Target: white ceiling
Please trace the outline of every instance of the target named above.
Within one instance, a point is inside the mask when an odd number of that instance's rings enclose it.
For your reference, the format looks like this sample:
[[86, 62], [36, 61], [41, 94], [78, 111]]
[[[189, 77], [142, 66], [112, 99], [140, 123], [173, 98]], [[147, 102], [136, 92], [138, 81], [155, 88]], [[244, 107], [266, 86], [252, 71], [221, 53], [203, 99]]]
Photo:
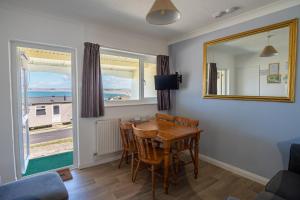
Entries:
[[166, 40], [180, 36], [219, 21], [221, 19], [215, 19], [211, 16], [217, 12], [233, 6], [240, 6], [242, 9], [223, 18], [232, 17], [246, 12], [269, 4], [278, 2], [280, 0], [172, 0], [182, 14], [182, 19], [174, 24], [163, 26], [157, 26], [146, 23], [145, 18], [146, 14], [153, 4], [154, 0], [20, 0], [2, 0], [0, 2], [10, 6], [14, 6], [39, 12], [57, 16], [67, 17], [80, 20], [88, 20], [92, 22], [135, 31], [144, 34]]
[[220, 52], [226, 52], [226, 54], [235, 55], [239, 55], [244, 54], [253, 53], [257, 54], [261, 52], [263, 48], [267, 45], [267, 37], [268, 35], [272, 35], [272, 36], [270, 40], [270, 44], [275, 47], [275, 49], [287, 52], [288, 51], [289, 37], [289, 28], [285, 28], [277, 29], [272, 31], [266, 32], [261, 33], [238, 39], [222, 43], [212, 46], [209, 47], [209, 51], [211, 52], [215, 51]]

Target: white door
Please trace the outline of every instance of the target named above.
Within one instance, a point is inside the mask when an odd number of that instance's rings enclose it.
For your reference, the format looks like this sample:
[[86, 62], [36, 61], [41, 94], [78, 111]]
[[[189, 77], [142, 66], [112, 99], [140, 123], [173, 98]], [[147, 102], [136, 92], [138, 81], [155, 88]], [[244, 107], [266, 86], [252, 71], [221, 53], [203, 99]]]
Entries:
[[57, 123], [61, 122], [60, 106], [61, 105], [53, 105], [52, 111], [53, 109], [52, 113], [53, 111], [52, 119], [52, 123]]
[[[70, 48], [54, 46], [43, 45], [31, 43], [15, 41], [11, 41], [11, 69], [12, 91], [13, 116], [14, 136], [14, 143], [16, 170], [18, 179], [22, 178], [22, 173], [26, 172], [26, 169], [30, 156], [34, 152], [29, 152], [30, 146], [28, 119], [30, 123], [31, 116], [31, 112], [28, 118], [29, 109], [31, 104], [31, 97], [27, 96], [28, 92], [27, 88], [30, 88], [31, 71], [35, 71], [30, 63], [31, 61], [21, 51], [28, 50], [27, 49], [63, 52], [71, 54], [69, 62], [70, 62], [70, 67], [68, 71], [72, 79], [71, 81], [72, 97], [76, 97], [77, 86], [76, 81], [75, 50]], [[77, 102], [76, 98], [72, 98], [74, 101], [72, 105], [72, 124], [75, 124], [72, 128], [73, 133], [74, 151], [73, 155], [74, 163], [74, 167], [78, 166], [77, 155], [78, 157], [77, 142], [77, 124], [78, 120], [77, 109]], [[64, 113], [59, 109], [60, 119], [63, 119]], [[58, 122], [59, 118], [58, 117], [53, 120]]]
[[19, 100], [21, 121], [19, 131], [19, 141], [20, 149], [21, 167], [22, 173], [25, 173], [29, 161], [30, 153], [29, 129], [28, 122], [29, 107], [28, 104], [28, 70], [27, 66], [28, 64], [28, 60], [25, 54], [21, 52], [17, 52], [18, 54], [19, 66], [18, 64], [19, 68], [20, 81], [19, 85], [20, 91], [20, 100]]

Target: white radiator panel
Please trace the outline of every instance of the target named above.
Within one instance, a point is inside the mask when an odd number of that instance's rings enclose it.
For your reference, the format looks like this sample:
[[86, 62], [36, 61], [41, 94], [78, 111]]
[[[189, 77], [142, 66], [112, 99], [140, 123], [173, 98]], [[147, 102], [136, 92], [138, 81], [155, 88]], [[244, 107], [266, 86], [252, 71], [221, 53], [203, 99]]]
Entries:
[[99, 156], [111, 153], [117, 152], [122, 150], [121, 138], [119, 129], [120, 119], [106, 119], [104, 120], [100, 120], [96, 122], [96, 156]]

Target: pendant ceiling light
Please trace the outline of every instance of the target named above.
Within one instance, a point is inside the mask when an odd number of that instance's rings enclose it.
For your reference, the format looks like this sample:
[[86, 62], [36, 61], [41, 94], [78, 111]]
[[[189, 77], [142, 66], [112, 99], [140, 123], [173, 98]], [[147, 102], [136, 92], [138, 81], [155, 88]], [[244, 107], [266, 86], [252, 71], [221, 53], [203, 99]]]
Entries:
[[270, 38], [274, 35], [269, 35], [267, 36], [268, 40], [268, 43], [264, 48], [260, 55], [260, 57], [269, 57], [274, 56], [279, 54], [277, 50], [271, 45], [270, 44]]
[[177, 8], [175, 6], [171, 1], [172, 0], [155, 0], [155, 1], [151, 9], [148, 14], [147, 13], [146, 19], [150, 24], [159, 25], [165, 25], [173, 23], [180, 19], [181, 15]]

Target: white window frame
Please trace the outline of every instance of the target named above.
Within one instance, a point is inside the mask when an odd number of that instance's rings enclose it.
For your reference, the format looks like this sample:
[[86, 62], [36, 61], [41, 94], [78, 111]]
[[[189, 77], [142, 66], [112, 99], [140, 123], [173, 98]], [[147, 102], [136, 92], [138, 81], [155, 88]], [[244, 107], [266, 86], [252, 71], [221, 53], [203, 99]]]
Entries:
[[140, 105], [149, 104], [157, 104], [157, 98], [155, 97], [151, 97], [145, 98], [144, 95], [144, 64], [145, 62], [156, 63], [156, 56], [150, 55], [142, 54], [131, 52], [114, 49], [110, 48], [102, 47], [100, 49], [100, 55], [103, 54], [107, 54], [111, 55], [127, 57], [130, 58], [139, 59], [139, 98], [138, 100], [134, 100], [114, 101], [108, 101], [110, 102], [105, 101], [104, 104], [105, 107], [124, 106]]

